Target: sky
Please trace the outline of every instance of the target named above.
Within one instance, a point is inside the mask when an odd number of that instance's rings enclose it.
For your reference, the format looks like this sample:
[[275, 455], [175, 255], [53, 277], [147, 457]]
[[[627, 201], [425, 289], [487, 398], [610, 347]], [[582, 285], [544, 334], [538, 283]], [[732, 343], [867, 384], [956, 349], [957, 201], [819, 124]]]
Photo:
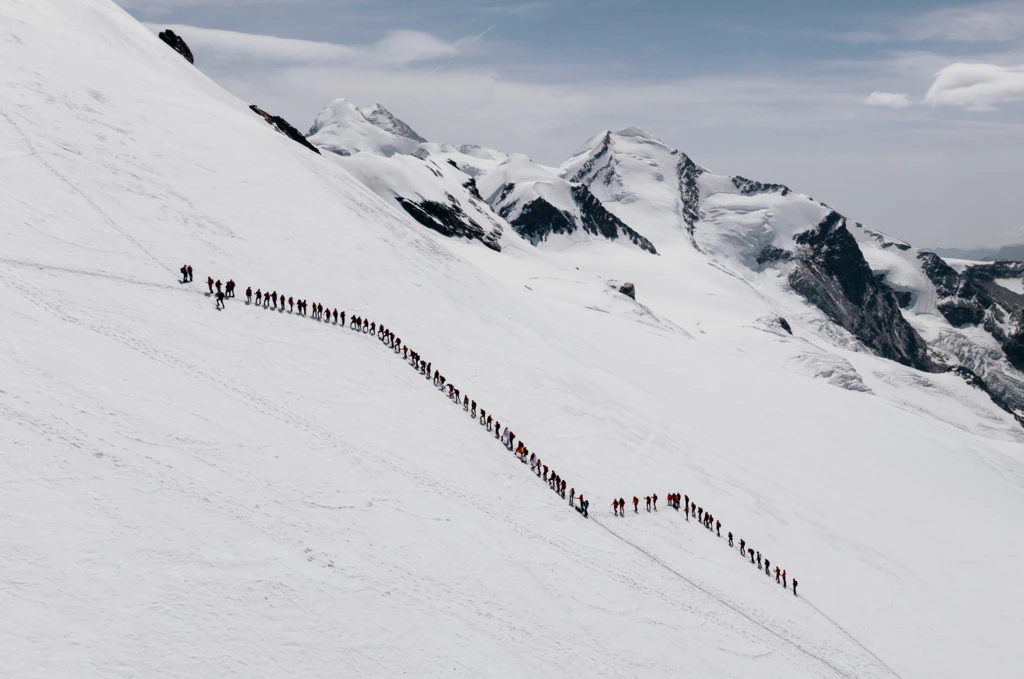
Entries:
[[529, 155], [538, 162], [556, 165], [601, 130], [640, 126], [713, 171], [783, 184], [819, 199], [855, 220], [921, 246], [977, 247], [1024, 241], [1024, 87], [1024, 2], [817, 1], [549, 0], [117, 0], [122, 7], [155, 30], [171, 26], [190, 44], [199, 69], [240, 97], [307, 129], [320, 109], [341, 96], [362, 107], [379, 102], [431, 141], [475, 144]]

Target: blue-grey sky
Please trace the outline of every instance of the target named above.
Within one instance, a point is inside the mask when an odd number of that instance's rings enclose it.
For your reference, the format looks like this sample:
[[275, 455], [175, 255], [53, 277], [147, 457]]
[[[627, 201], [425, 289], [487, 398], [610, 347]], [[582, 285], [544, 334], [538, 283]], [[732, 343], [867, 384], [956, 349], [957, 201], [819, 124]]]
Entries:
[[791, 185], [874, 227], [924, 246], [969, 246], [1024, 242], [1024, 193], [1016, 186], [1024, 177], [1024, 1], [972, 3], [910, 0], [831, 2], [796, 0], [713, 2], [630, 0], [118, 0], [127, 11], [156, 28], [173, 25], [193, 47], [197, 66], [232, 92], [307, 129], [318, 110], [339, 96], [365, 107], [379, 101], [433, 142], [472, 143], [528, 154], [541, 163], [558, 164], [589, 137], [602, 130], [639, 125], [713, 170]]

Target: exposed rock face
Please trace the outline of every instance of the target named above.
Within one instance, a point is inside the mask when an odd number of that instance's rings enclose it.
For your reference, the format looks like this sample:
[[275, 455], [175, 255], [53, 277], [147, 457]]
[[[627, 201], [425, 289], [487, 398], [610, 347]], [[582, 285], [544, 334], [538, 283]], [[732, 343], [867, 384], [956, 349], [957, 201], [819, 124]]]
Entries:
[[950, 371], [962, 378], [971, 386], [981, 390], [988, 395], [995, 405], [1012, 415], [1020, 425], [1024, 426], [1024, 417], [1018, 412], [998, 394], [991, 390], [984, 380], [979, 376], [969, 369], [963, 366], [955, 366]]
[[261, 109], [255, 105], [250, 105], [250, 109], [262, 117], [269, 124], [282, 134], [315, 153], [320, 155], [320, 151], [306, 140], [302, 133], [280, 116], [274, 116]]
[[628, 226], [604, 207], [601, 203], [592, 193], [589, 188], [583, 185], [574, 185], [571, 190], [573, 198], [580, 210], [582, 222], [582, 228], [589, 233], [602, 236], [611, 240], [615, 240], [621, 235], [642, 249], [653, 254], [657, 254], [655, 247], [651, 242]]
[[697, 222], [700, 218], [700, 192], [698, 184], [698, 180], [704, 170], [693, 162], [689, 157], [681, 153], [681, 157], [677, 170], [682, 207], [682, 215], [694, 247], [698, 248], [694, 236], [694, 232]]
[[764, 193], [780, 193], [783, 197], [791, 193], [789, 188], [780, 184], [768, 184], [745, 178], [741, 176], [733, 176], [732, 181], [733, 185], [744, 195], [752, 195]]
[[938, 309], [953, 327], [981, 326], [999, 342], [1008, 361], [1019, 370], [1024, 370], [1024, 296], [1009, 290], [996, 283], [996, 279], [1019, 278], [1024, 274], [1024, 262], [1001, 261], [988, 264], [968, 266], [964, 273], [959, 273], [938, 256], [930, 252], [921, 252], [918, 256], [923, 270], [935, 286], [939, 296]]
[[158, 34], [158, 37], [176, 51], [191, 64], [194, 64], [194, 58], [192, 53], [185, 41], [172, 30], [166, 29]]
[[517, 185], [511, 182], [501, 187], [500, 191], [491, 200], [491, 204], [497, 207], [498, 214], [503, 218], [522, 236], [535, 245], [544, 241], [552, 234], [570, 234], [579, 230], [611, 240], [616, 240], [621, 236], [643, 250], [657, 255], [654, 244], [631, 228], [607, 209], [585, 185], [575, 184], [567, 187], [579, 214], [566, 209], [560, 209], [544, 198], [539, 196], [524, 205], [519, 204], [526, 199], [509, 200]]
[[427, 200], [416, 202], [401, 196], [395, 197], [400, 205], [414, 218], [423, 225], [445, 236], [478, 239], [492, 250], [500, 251], [500, 230], [489, 230], [482, 227], [463, 210], [454, 196], [449, 195], [449, 204]]
[[792, 329], [789, 323], [785, 318], [780, 316], [777, 320], [779, 324], [788, 334], [792, 335], [793, 333]]
[[845, 218], [833, 211], [815, 228], [794, 236], [799, 249], [793, 254], [795, 265], [789, 277], [791, 287], [824, 312], [831, 320], [847, 330], [880, 355], [908, 366], [931, 371], [933, 367], [924, 341], [903, 317], [897, 299], [892, 290], [873, 274], [856, 241], [847, 229]]
[[620, 293], [629, 297], [634, 300], [636, 299], [635, 286], [632, 282], [625, 282], [620, 286], [619, 291]]
[[379, 128], [398, 136], [407, 138], [420, 143], [424, 143], [428, 141], [418, 134], [406, 123], [396, 117], [378, 102], [370, 111], [362, 111], [367, 120]]

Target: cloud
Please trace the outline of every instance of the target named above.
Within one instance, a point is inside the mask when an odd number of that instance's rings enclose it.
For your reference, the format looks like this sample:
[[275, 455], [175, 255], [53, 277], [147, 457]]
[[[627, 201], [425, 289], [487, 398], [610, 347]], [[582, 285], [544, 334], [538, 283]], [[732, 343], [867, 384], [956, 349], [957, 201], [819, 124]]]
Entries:
[[974, 63], [954, 63], [940, 70], [925, 97], [924, 101], [935, 106], [955, 106], [977, 111], [989, 111], [994, 109], [997, 103], [1020, 100], [1024, 100], [1024, 65], [1016, 67], [1006, 67], [990, 64]]
[[911, 103], [909, 96], [905, 93], [892, 93], [888, 92], [874, 91], [864, 101], [865, 105], [876, 107], [884, 107], [897, 109], [909, 107]]
[[881, 33], [866, 31], [854, 31], [839, 34], [838, 37], [841, 41], [854, 45], [889, 42], [892, 39], [888, 36]]
[[911, 40], [922, 41], [930, 40], [968, 42], [1008, 42], [1024, 36], [1024, 2], [991, 2], [969, 7], [957, 7], [940, 9], [925, 13], [910, 22], [906, 28], [905, 37]]
[[454, 56], [458, 52], [459, 44], [446, 42], [430, 34], [418, 31], [406, 30], [399, 30], [390, 33], [371, 47], [370, 52], [380, 63], [391, 64], [407, 64], [415, 62]]
[[156, 33], [167, 27], [182, 36], [196, 55], [233, 59], [304, 63], [326, 62], [351, 60], [359, 54], [358, 50], [344, 45], [296, 39], [291, 39], [182, 25], [163, 25], [147, 24]]
[[183, 25], [146, 24], [154, 33], [169, 27], [183, 37], [199, 60], [206, 59], [300, 65], [360, 63], [400, 66], [452, 57], [478, 40], [481, 36], [472, 36], [453, 42], [447, 42], [428, 33], [411, 30], [398, 30], [390, 32], [377, 42], [364, 45], [349, 45], [261, 35]]

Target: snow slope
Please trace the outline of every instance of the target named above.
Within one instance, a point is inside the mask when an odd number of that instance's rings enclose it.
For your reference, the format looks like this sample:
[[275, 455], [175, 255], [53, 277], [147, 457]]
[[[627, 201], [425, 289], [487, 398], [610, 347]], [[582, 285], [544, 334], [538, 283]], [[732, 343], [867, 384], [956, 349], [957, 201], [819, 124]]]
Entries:
[[[281, 136], [106, 0], [37, 0], [0, 5], [0, 213], [4, 214], [0, 277], [0, 540], [3, 670], [14, 676], [533, 676], [1016, 677], [1024, 599], [1019, 574], [1024, 493], [1019, 430], [1011, 418], [954, 375], [925, 375], [806, 333], [819, 318], [786, 296], [768, 299], [734, 272], [694, 255], [690, 265], [594, 241], [554, 254], [510, 238], [500, 254], [469, 240], [448, 240], [425, 230], [330, 159], [317, 156]], [[384, 321], [591, 499], [592, 519], [585, 521], [412, 369], [367, 335], [234, 301], [218, 312], [200, 282], [207, 275], [307, 298]], [[718, 539], [670, 509], [613, 519], [607, 507], [613, 496], [683, 491], [800, 580], [800, 598], [777, 587]], [[824, 364], [858, 376], [868, 391], [838, 387], [817, 375]], [[637, 283], [639, 303], [614, 293], [608, 271]], [[196, 284], [178, 284], [175, 272], [186, 261], [196, 267]], [[770, 319], [788, 313], [799, 335], [779, 333]]]
[[379, 104], [366, 113], [343, 98], [339, 98], [323, 109], [318, 115], [310, 129], [308, 137], [310, 142], [334, 153], [348, 155], [363, 152], [378, 154], [387, 157], [397, 154], [409, 154], [424, 140], [401, 121], [396, 119]]

